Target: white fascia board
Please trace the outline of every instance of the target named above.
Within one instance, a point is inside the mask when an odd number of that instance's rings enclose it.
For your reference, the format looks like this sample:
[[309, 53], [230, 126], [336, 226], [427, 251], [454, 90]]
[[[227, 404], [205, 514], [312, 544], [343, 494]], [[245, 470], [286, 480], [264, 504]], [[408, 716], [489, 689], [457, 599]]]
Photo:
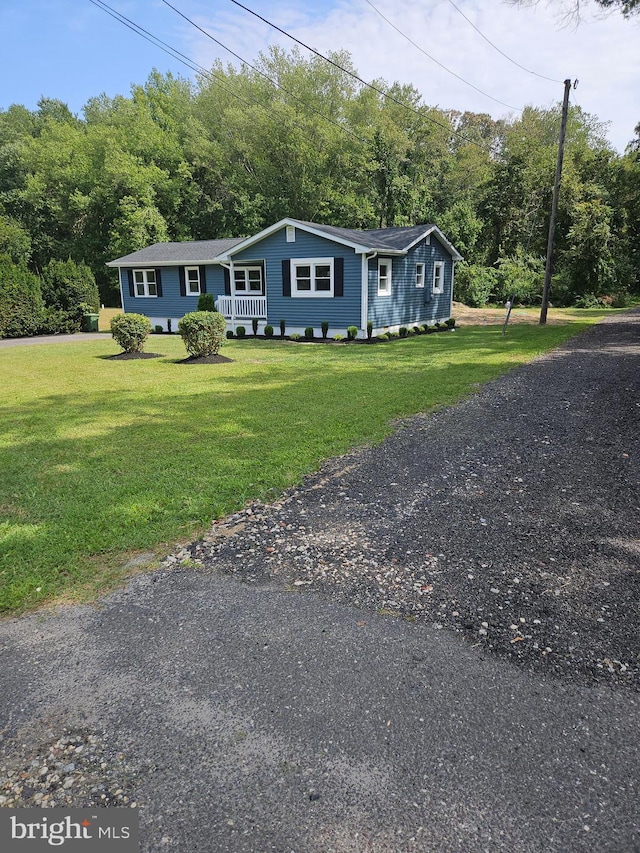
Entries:
[[291, 226], [324, 239], [347, 246], [353, 249], [356, 254], [372, 252], [371, 248], [335, 235], [330, 234], [319, 229], [315, 229], [307, 224], [291, 218], [285, 218], [272, 225], [257, 234], [234, 246], [225, 253], [218, 256], [218, 260], [228, 261], [233, 255], [246, 249], [268, 237], [287, 226]]
[[144, 269], [158, 267], [172, 267], [193, 266], [221, 264], [220, 256], [210, 259], [169, 261], [163, 260], [156, 260], [123, 262], [122, 258], [115, 261], [107, 262], [106, 266], [120, 269], [125, 268], [139, 268]]
[[432, 233], [436, 234], [439, 240], [450, 253], [454, 261], [461, 261], [463, 258], [451, 243], [447, 239], [442, 232], [437, 226], [433, 225], [428, 228], [406, 248], [407, 252], [422, 240]]

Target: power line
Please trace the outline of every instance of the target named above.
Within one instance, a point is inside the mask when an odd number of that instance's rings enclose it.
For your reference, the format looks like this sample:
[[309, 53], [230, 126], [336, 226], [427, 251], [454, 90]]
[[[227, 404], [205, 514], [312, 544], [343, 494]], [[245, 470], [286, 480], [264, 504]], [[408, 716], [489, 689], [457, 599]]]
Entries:
[[236, 53], [224, 44], [166, 0], [162, 0], [166, 5], [203, 34], [225, 50], [245, 65], [251, 68], [256, 72], [303, 106], [306, 110], [310, 111], [362, 142], [367, 142], [364, 138], [358, 136], [338, 122], [322, 113], [295, 95], [271, 77], [249, 62]]
[[[307, 44], [236, 0], [230, 0], [236, 5], [303, 47], [312, 53], [380, 95], [421, 118], [429, 121], [447, 132], [456, 136], [468, 143], [475, 146], [491, 154], [491, 149], [487, 146], [470, 139], [426, 114], [399, 100], [389, 93], [366, 81], [353, 72], [326, 56]], [[162, 0], [165, 4], [170, 5], [166, 0]]]
[[[131, 30], [187, 66], [192, 70], [213, 81], [225, 92], [248, 106], [257, 106], [268, 112], [267, 108], [258, 101], [245, 99], [219, 82], [219, 76], [201, 66], [193, 60], [114, 9], [102, 0], [90, 0], [92, 3]], [[218, 44], [246, 65], [253, 68], [275, 86], [300, 103], [305, 109], [315, 113], [320, 117], [333, 124], [345, 133], [365, 144], [367, 141], [350, 130], [307, 104], [282, 86], [221, 43], [214, 39]]]
[[492, 96], [450, 69], [426, 51], [417, 43], [413, 40], [390, 20], [369, 0], [365, 0], [372, 9], [390, 26], [425, 56], [454, 77], [475, 90], [484, 96], [503, 106], [522, 113], [522, 109], [506, 103]]
[[486, 42], [511, 63], [527, 73], [531, 74], [547, 81], [557, 83], [561, 83], [564, 82], [538, 73], [525, 67], [509, 56], [498, 47], [486, 36], [481, 31], [462, 11], [452, 0], [447, 0], [450, 4], [470, 25]]

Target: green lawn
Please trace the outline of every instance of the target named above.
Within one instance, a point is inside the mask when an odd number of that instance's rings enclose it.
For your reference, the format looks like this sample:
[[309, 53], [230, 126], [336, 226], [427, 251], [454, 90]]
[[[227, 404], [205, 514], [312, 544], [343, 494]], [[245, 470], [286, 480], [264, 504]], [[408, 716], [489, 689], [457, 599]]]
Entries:
[[154, 551], [160, 559], [176, 541], [194, 539], [215, 519], [256, 498], [270, 500], [325, 459], [358, 445], [380, 441], [390, 430], [392, 420], [456, 401], [495, 376], [555, 346], [587, 325], [578, 323], [562, 326], [513, 326], [504, 339], [497, 327], [468, 327], [456, 331], [375, 345], [322, 346], [246, 340], [229, 342], [222, 352], [234, 362], [220, 365], [186, 365], [177, 363], [186, 353], [178, 336], [151, 336], [145, 349], [162, 354], [162, 358], [131, 361], [108, 360], [119, 348], [109, 340], [0, 349], [0, 610], [16, 612], [49, 600], [89, 596], [114, 584], [126, 574], [125, 563], [138, 551]]

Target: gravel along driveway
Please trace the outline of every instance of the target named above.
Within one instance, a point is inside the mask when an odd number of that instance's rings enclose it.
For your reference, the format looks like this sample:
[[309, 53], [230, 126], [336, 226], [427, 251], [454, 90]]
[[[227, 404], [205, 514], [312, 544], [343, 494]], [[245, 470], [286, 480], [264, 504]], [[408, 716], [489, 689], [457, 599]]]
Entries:
[[0, 806], [136, 806], [140, 809], [141, 853], [627, 853], [639, 851], [638, 801], [640, 715], [638, 673], [640, 311], [599, 325], [556, 351], [492, 383], [458, 406], [404, 422], [384, 444], [334, 460], [272, 506], [256, 506], [214, 525], [206, 539], [176, 551], [160, 571], [138, 576], [96, 606], [66, 607], [0, 622]]
[[215, 526], [207, 540], [191, 550], [209, 569], [221, 568], [249, 581], [276, 580], [285, 585], [318, 590], [363, 608], [391, 612], [460, 634], [469, 643], [506, 658], [524, 668], [582, 684], [603, 683], [638, 687], [640, 641], [640, 313], [636, 311], [600, 324], [567, 345], [488, 385], [473, 399], [435, 414], [406, 421], [381, 447], [361, 450], [330, 463], [275, 506], [255, 507]]

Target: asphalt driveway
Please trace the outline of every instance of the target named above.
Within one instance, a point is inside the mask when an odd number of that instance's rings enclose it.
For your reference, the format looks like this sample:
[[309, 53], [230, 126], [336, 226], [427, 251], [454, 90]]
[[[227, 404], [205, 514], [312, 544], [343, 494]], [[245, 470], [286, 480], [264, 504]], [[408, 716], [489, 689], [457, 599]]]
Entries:
[[72, 607], [0, 622], [3, 804], [138, 805], [141, 813], [141, 850], [225, 853], [364, 853], [520, 851], [639, 851], [638, 583], [640, 576], [640, 313], [635, 311], [601, 324], [555, 352], [492, 383], [462, 405], [405, 422], [384, 444], [334, 461], [272, 507], [256, 507], [214, 526], [210, 535], [155, 573], [139, 576], [94, 607]]

